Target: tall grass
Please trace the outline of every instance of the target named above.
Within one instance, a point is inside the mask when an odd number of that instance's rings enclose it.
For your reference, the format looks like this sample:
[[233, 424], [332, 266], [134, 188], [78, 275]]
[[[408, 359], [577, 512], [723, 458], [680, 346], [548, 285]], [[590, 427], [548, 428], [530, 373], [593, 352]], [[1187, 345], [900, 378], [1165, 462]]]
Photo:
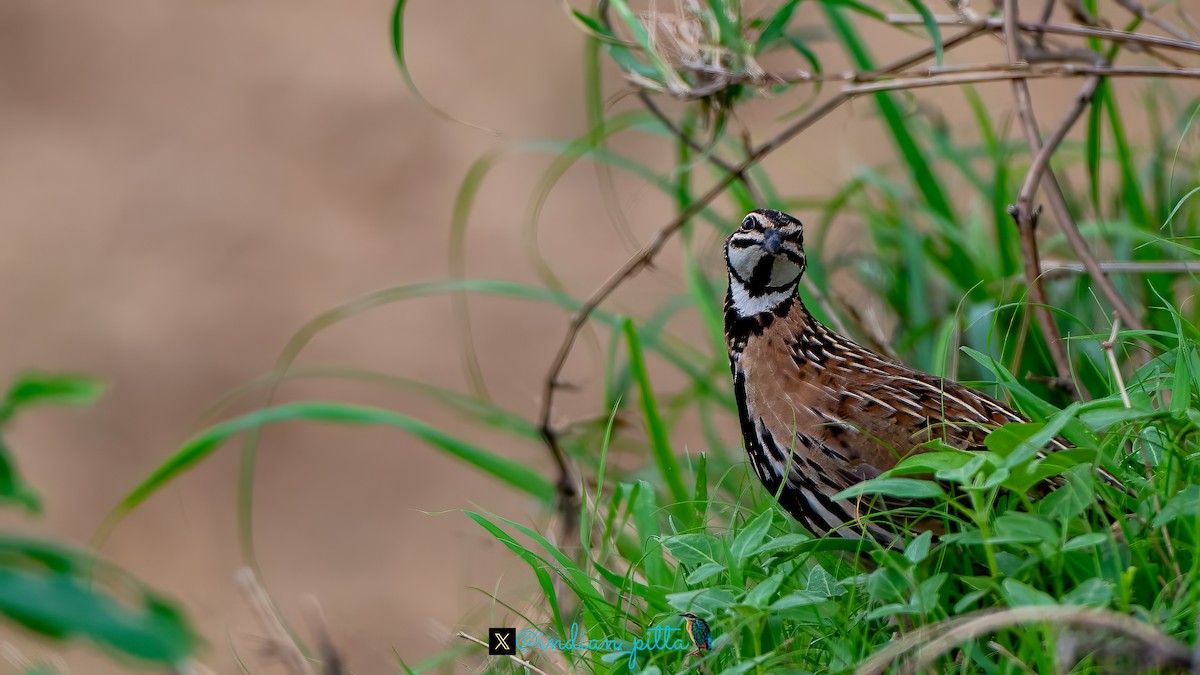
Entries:
[[[807, 101], [795, 115], [810, 113], [825, 61], [840, 49], [858, 71], [870, 74], [880, 66], [861, 24], [886, 18], [867, 3], [825, 0], [813, 26], [799, 25], [796, 0], [772, 3], [755, 15], [733, 0], [707, 0], [670, 19], [671, 33], [623, 0], [569, 12], [590, 40], [579, 81], [587, 89], [588, 132], [578, 139], [529, 141], [512, 149], [554, 156], [530, 200], [530, 223], [566, 168], [579, 161], [595, 163], [603, 186], [613, 172], [628, 172], [672, 199], [679, 213], [697, 212], [680, 227], [686, 292], [644, 316], [589, 315], [601, 335], [603, 394], [586, 422], [551, 431], [581, 498], [565, 503], [558, 478], [395, 412], [322, 402], [268, 407], [218, 424], [187, 442], [123, 502], [118, 516], [239, 433], [294, 419], [395, 426], [547, 505], [547, 522], [535, 527], [492, 513], [465, 514], [529, 566], [535, 602], [513, 590], [496, 597], [496, 620], [557, 638], [585, 637], [605, 650], [526, 649], [521, 657], [547, 672], [834, 672], [921, 667], [941, 672], [1038, 673], [1172, 667], [1196, 640], [1200, 583], [1200, 479], [1194, 470], [1200, 420], [1200, 319], [1189, 261], [1196, 259], [1200, 155], [1194, 126], [1198, 102], [1184, 86], [1142, 80], [1122, 88], [1137, 93], [1146, 127], [1131, 128], [1129, 98], [1102, 84], [1079, 133], [1058, 149], [1051, 163], [1080, 229], [1100, 261], [1134, 262], [1139, 268], [1112, 272], [1116, 287], [1147, 328], [1110, 335], [1112, 309], [1087, 276], [1074, 271], [1075, 252], [1053, 228], [1036, 232], [1040, 255], [1049, 262], [1042, 282], [1084, 401], [1050, 384], [1057, 373], [1029, 304], [1019, 234], [1009, 213], [1032, 157], [980, 89], [956, 87], [972, 125], [949, 130], [895, 90], [869, 94], [896, 157], [880, 165], [861, 167], [841, 189], [815, 199], [774, 183], [731, 129], [729, 117], [758, 98], [786, 95]], [[845, 271], [862, 283], [894, 326], [885, 346], [913, 367], [972, 382], [1011, 402], [1034, 422], [1008, 425], [989, 435], [986, 452], [964, 453], [938, 445], [846, 494], [933, 498], [937, 514], [955, 524], [947, 536], [912, 535], [902, 549], [813, 537], [780, 511], [747, 470], [736, 427], [719, 311], [724, 284], [712, 246], [752, 206], [811, 207], [807, 304], [829, 322], [844, 324], [865, 344], [881, 341], [879, 333], [853, 309], [811, 294]], [[269, 391], [287, 376], [296, 355], [318, 331], [384, 304], [426, 294], [485, 293], [553, 305], [573, 313], [586, 304], [558, 285], [554, 260], [537, 257], [545, 288], [469, 277], [390, 289], [336, 307], [298, 332], [270, 377], [243, 393]], [[493, 432], [540, 443], [546, 430], [488, 400], [484, 386], [467, 395], [371, 374], [326, 372], [322, 376], [366, 377], [419, 390]], [[639, 648], [658, 629], [678, 630], [682, 611], [703, 616], [715, 633], [711, 652]], [[457, 271], [476, 191], [504, 156], [483, 157], [465, 178], [455, 209], [452, 261]], [[644, 93], [640, 106], [607, 112], [600, 70], [616, 67]], [[924, 3], [913, 0], [897, 7], [916, 13], [933, 64], [952, 60], [941, 45], [950, 32]], [[831, 223], [852, 216], [860, 224], [871, 253], [844, 257], [824, 240]], [[613, 139], [631, 135], [656, 146], [677, 165], [659, 172], [614, 150]], [[786, 81], [761, 75], [767, 55], [788, 57], [811, 75]], [[1018, 496], [1047, 475], [1061, 475], [1063, 486], [1040, 501]], [[700, 316], [703, 335], [676, 336], [670, 319], [688, 311]], [[707, 449], [685, 454], [677, 441], [683, 425], [698, 426]], [[393, 40], [405, 79], [404, 13], [404, 1], [395, 6]], [[1095, 38], [1085, 43], [1115, 64], [1128, 55], [1124, 44]], [[651, 360], [673, 367], [683, 384], [667, 389], [652, 376]], [[502, 672], [524, 668], [509, 659], [477, 657], [472, 668]], [[1137, 497], [1095, 479], [1090, 464], [1103, 465]], [[407, 673], [439, 670], [445, 657], [399, 663]], [[1058, 435], [1076, 448], [1041, 459], [1037, 451]], [[707, 187], [724, 180], [723, 200], [704, 201]], [[669, 94], [686, 99], [667, 116], [659, 106]], [[729, 169], [749, 161], [741, 179], [729, 179]], [[1046, 606], [1046, 614], [1004, 611]]]

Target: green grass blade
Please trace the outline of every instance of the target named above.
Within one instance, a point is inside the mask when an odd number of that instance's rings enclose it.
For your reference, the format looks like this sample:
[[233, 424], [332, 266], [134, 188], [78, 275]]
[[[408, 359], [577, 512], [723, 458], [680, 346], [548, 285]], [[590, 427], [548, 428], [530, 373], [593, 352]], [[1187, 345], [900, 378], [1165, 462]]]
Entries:
[[935, 63], [939, 66], [943, 65], [943, 50], [941, 34], [938, 24], [932, 12], [927, 8], [922, 0], [907, 0], [908, 4], [920, 15], [924, 27], [927, 32], [934, 47], [934, 51]]
[[[630, 368], [638, 387], [646, 426], [655, 463], [674, 501], [678, 504], [686, 506], [689, 502], [690, 497], [683, 482], [681, 469], [672, 450], [668, 432], [659, 409], [655, 392], [650, 382], [638, 332], [632, 321], [625, 320], [624, 329], [630, 357]], [[684, 522], [691, 523], [693, 519], [689, 516]], [[694, 511], [688, 506], [687, 511]]]
[[402, 77], [408, 90], [413, 97], [439, 118], [464, 125], [487, 132], [493, 135], [499, 135], [498, 131], [470, 123], [456, 118], [437, 107], [427, 100], [416, 85], [408, 66], [405, 48], [404, 32], [405, 20], [404, 16], [408, 0], [398, 0], [394, 6], [391, 19], [391, 40], [392, 50]]
[[271, 424], [300, 420], [355, 425], [383, 425], [407, 431], [426, 443], [469, 464], [518, 490], [545, 503], [552, 502], [555, 493], [553, 483], [531, 468], [456, 438], [430, 425], [403, 414], [385, 409], [331, 402], [305, 402], [286, 404], [253, 412], [215, 425], [197, 434], [183, 443], [171, 456], [127, 495], [121, 501], [108, 520], [110, 525], [137, 507], [153, 494], [187, 470], [205, 459], [233, 436]]
[[[920, 147], [908, 129], [903, 115], [894, 97], [888, 91], [873, 95], [891, 136], [908, 168], [911, 172], [927, 204], [947, 221], [956, 222], [955, 214], [941, 186], [941, 182], [935, 174]], [[845, 17], [841, 8], [823, 3], [822, 8], [834, 32], [858, 69], [869, 72], [875, 68], [873, 60], [857, 30]]]

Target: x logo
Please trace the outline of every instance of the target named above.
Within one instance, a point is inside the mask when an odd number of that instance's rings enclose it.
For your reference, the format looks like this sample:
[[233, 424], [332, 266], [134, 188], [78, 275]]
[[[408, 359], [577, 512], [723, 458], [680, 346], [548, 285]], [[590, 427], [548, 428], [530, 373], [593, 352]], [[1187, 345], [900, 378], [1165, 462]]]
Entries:
[[512, 627], [507, 628], [489, 628], [488, 635], [488, 651], [489, 655], [496, 655], [511, 656], [516, 654], [516, 629]]

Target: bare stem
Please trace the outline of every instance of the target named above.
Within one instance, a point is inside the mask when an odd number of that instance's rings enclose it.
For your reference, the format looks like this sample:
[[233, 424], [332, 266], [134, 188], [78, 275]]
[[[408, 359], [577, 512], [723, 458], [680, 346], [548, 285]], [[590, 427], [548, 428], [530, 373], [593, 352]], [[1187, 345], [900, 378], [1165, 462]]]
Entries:
[[[513, 662], [530, 671], [539, 675], [549, 675], [546, 672], [538, 668], [529, 662], [514, 655], [509, 655], [507, 658]], [[457, 637], [487, 648], [489, 644], [465, 632], [460, 631], [456, 633]]]
[[[1174, 50], [1200, 53], [1200, 42], [1187, 38], [1174, 39], [1141, 33], [1135, 33], [1101, 27], [1070, 24], [1039, 23], [1019, 21], [1015, 24], [1016, 30], [1036, 34], [1053, 34], [1080, 37], [1092, 37], [1114, 42], [1144, 44]], [[1006, 30], [1005, 18], [993, 17], [967, 23], [992, 32]], [[895, 14], [887, 16], [888, 22], [897, 25], [922, 25], [925, 21], [923, 17], [913, 14]], [[955, 15], [938, 15], [933, 17], [936, 23], [944, 25], [964, 25], [962, 19]]]
[[[1031, 206], [1028, 194], [1025, 199], [1010, 207], [1010, 213], [1017, 225], [1020, 235], [1024, 271], [1034, 312], [1056, 370], [1058, 377], [1056, 384], [1078, 398], [1079, 392], [1075, 389], [1065, 348], [1040, 279], [1041, 271], [1036, 238], [1037, 214]], [[1040, 147], [1040, 138], [1028, 84], [1024, 78], [1012, 79], [1013, 93], [1028, 143], [1036, 155]], [[1018, 16], [1015, 0], [1004, 0], [1006, 51], [1010, 65], [1018, 66], [1024, 62], [1020, 35], [1017, 30]]]
[[[1121, 261], [1101, 261], [1096, 264], [1107, 274], [1116, 273], [1147, 274], [1169, 273], [1184, 274], [1200, 273], [1200, 263], [1181, 261], [1151, 262]], [[1043, 268], [1045, 269], [1044, 278], [1062, 276], [1066, 274], [1088, 272], [1087, 268], [1081, 262], [1053, 260], [1043, 260]]]
[[894, 641], [859, 666], [855, 675], [881, 675], [898, 659], [915, 649], [915, 657], [897, 672], [906, 673], [921, 672], [956, 645], [1003, 629], [1030, 624], [1048, 623], [1071, 628], [1105, 632], [1126, 638], [1129, 642], [1123, 648], [1113, 645], [1107, 650], [1111, 653], [1124, 653], [1146, 670], [1157, 668], [1190, 668], [1192, 664], [1192, 649], [1154, 628], [1125, 615], [1114, 612], [1080, 607], [1035, 607], [1027, 606], [1001, 610], [986, 610], [919, 629]]
[[253, 611], [260, 625], [266, 632], [271, 649], [288, 675], [314, 675], [309, 663], [299, 647], [280, 621], [271, 600], [252, 569], [248, 567], [244, 567], [237, 571], [236, 580], [244, 598]]

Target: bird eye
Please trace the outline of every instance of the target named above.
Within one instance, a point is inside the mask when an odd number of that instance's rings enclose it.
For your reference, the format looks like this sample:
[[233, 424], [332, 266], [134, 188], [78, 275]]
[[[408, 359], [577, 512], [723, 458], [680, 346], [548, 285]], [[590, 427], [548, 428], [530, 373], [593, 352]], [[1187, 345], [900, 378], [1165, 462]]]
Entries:
[[748, 216], [741, 222], [741, 229], [747, 231], [755, 229], [757, 224], [757, 219], [752, 216]]

